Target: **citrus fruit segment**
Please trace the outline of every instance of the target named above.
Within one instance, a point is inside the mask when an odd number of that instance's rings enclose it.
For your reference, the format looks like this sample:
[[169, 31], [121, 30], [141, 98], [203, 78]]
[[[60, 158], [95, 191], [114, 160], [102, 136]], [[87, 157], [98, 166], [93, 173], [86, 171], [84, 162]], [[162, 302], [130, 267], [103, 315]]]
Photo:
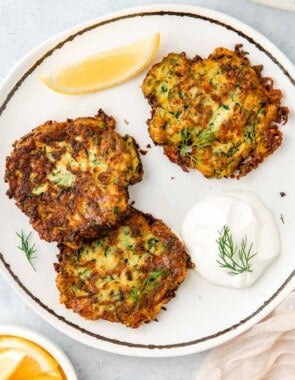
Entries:
[[28, 340], [19, 337], [9, 336], [2, 336], [0, 339], [0, 370], [1, 376], [5, 373], [5, 377], [1, 377], [1, 380], [3, 379], [16, 380], [31, 380], [35, 378], [40, 378], [37, 376], [46, 375], [51, 376], [52, 379], [58, 380], [62, 379], [58, 362], [45, 350], [36, 344]]
[[63, 380], [66, 378], [62, 376], [60, 372], [55, 371], [51, 371], [49, 372], [43, 373], [37, 376], [36, 376], [29, 380]]
[[12, 374], [13, 374], [18, 367], [21, 362], [24, 358], [26, 354], [22, 351], [14, 349], [3, 349], [0, 354], [0, 369], [1, 379], [6, 380], [6, 379], [10, 379]]
[[85, 59], [63, 67], [53, 71], [45, 75], [41, 76], [41, 80], [49, 87], [55, 91], [68, 94], [79, 94], [97, 91], [103, 89], [114, 86], [134, 77], [146, 68], [155, 55], [159, 47], [160, 39], [160, 34], [156, 33], [151, 36], [144, 39], [140, 39], [129, 45], [122, 46], [87, 57]]

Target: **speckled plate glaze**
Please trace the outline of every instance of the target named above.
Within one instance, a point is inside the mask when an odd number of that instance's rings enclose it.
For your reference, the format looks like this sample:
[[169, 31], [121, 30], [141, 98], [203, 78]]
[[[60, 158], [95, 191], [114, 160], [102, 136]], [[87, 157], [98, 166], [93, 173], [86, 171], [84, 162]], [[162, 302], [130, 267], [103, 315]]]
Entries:
[[[292, 111], [295, 107], [295, 69], [286, 57], [267, 39], [249, 27], [228, 16], [208, 9], [179, 5], [156, 5], [126, 10], [86, 23], [47, 41], [24, 57], [5, 80], [0, 89], [0, 124], [1, 130], [0, 153], [0, 228], [2, 238], [0, 244], [0, 267], [3, 274], [11, 285], [32, 308], [60, 331], [83, 343], [108, 351], [128, 355], [161, 357], [183, 355], [210, 349], [238, 335], [263, 318], [294, 288], [295, 240], [294, 196], [295, 190], [295, 178], [292, 171], [294, 159], [295, 136], [294, 115]], [[164, 220], [172, 229], [179, 233], [184, 215], [198, 201], [208, 195], [227, 189], [243, 188], [256, 192], [271, 210], [278, 224], [282, 244], [280, 256], [251, 288], [241, 290], [229, 289], [215, 286], [202, 279], [192, 270], [174, 298], [160, 314], [157, 322], [147, 324], [136, 330], [104, 321], [87, 321], [59, 304], [53, 264], [56, 259], [57, 249], [55, 244], [41, 241], [36, 233], [32, 232], [32, 241], [36, 242], [37, 254], [35, 273], [21, 252], [17, 249], [18, 241], [16, 231], [24, 230], [28, 234], [32, 229], [28, 220], [5, 194], [7, 187], [3, 180], [6, 156], [10, 153], [13, 141], [48, 119], [61, 120], [82, 116], [94, 115], [100, 107], [116, 118], [119, 132], [133, 135], [143, 150], [149, 142], [152, 147], [142, 159], [145, 172], [144, 181], [130, 188], [130, 197], [138, 208]], [[158, 61], [168, 53], [186, 51], [189, 57], [196, 55], [206, 56], [217, 46], [232, 48], [240, 42], [249, 53], [252, 64], [264, 64], [264, 75], [274, 78], [275, 86], [281, 88], [284, 94], [284, 103], [292, 110], [288, 124], [282, 127], [284, 138], [283, 146], [258, 168], [240, 180], [207, 180], [198, 172], [185, 173], [164, 156], [161, 148], [153, 146], [147, 131], [146, 121], [149, 117], [150, 109], [139, 88], [146, 73], [117, 87], [89, 95], [69, 96], [55, 93], [43, 85], [39, 78], [42, 73], [95, 52], [131, 42], [159, 30], [161, 34], [161, 45], [154, 62]], [[286, 197], [280, 197], [280, 192], [286, 192]], [[280, 219], [281, 213], [284, 217], [284, 225]]]

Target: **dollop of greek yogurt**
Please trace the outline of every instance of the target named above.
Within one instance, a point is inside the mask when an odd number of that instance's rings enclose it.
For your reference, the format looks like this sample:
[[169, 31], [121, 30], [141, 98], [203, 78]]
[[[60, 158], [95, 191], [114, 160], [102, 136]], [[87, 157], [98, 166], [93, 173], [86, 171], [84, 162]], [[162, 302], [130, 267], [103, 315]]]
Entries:
[[[250, 191], [238, 190], [232, 190], [208, 197], [199, 202], [189, 211], [184, 220], [182, 228], [182, 237], [188, 249], [196, 271], [205, 279], [217, 285], [236, 288], [243, 288], [252, 285], [280, 252], [280, 239], [277, 226], [271, 213], [257, 195]], [[220, 265], [220, 247], [218, 241], [224, 228], [228, 228], [232, 237], [232, 241], [236, 251], [234, 255], [235, 260], [239, 262], [238, 252], [244, 239], [247, 244], [247, 253], [251, 247], [251, 257], [249, 270], [234, 275], [231, 270]]]

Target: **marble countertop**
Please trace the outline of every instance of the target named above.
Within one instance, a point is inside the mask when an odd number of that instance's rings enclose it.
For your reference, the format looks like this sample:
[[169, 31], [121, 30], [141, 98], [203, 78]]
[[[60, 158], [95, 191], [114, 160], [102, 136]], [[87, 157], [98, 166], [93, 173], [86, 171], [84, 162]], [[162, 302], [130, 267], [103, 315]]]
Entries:
[[[104, 14], [128, 7], [159, 3], [182, 3], [207, 7], [224, 12], [248, 24], [266, 36], [286, 54], [292, 62], [295, 62], [295, 13], [287, 12], [267, 7], [245, 0], [219, 0], [170, 1], [112, 0], [85, 0], [81, 1], [67, 0], [49, 0], [45, 1], [35, 0], [0, 0], [0, 81], [4, 78], [22, 56], [44, 40], [75, 25]], [[0, 273], [0, 324], [12, 324], [25, 326], [33, 329], [51, 338], [66, 352], [76, 368], [80, 380], [137, 380], [140, 376], [140, 380], [190, 380], [196, 378], [198, 369], [206, 356], [206, 352], [182, 357], [161, 359], [129, 357], [112, 354], [88, 347], [69, 338], [44, 321], [21, 300], [6, 282]]]

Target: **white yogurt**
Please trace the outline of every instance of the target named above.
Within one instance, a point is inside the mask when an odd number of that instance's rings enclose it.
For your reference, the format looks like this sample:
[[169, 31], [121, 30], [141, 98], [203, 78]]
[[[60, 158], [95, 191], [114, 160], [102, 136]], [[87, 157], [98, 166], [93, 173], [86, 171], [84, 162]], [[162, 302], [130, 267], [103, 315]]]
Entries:
[[[272, 215], [260, 199], [252, 192], [240, 190], [234, 190], [221, 193], [217, 195], [206, 198], [198, 203], [189, 211], [184, 220], [182, 230], [182, 237], [188, 249], [192, 260], [195, 264], [195, 270], [205, 279], [217, 285], [236, 288], [242, 288], [247, 287], [254, 283], [266, 268], [280, 252], [280, 240], [277, 226]], [[250, 261], [251, 265], [250, 270], [236, 275], [230, 275], [228, 269], [220, 267], [217, 260], [220, 260], [219, 254], [219, 247], [217, 241], [224, 226], [229, 227], [235, 247], [240, 247], [243, 239], [247, 236], [247, 248], [253, 243], [251, 253], [257, 253]]]

